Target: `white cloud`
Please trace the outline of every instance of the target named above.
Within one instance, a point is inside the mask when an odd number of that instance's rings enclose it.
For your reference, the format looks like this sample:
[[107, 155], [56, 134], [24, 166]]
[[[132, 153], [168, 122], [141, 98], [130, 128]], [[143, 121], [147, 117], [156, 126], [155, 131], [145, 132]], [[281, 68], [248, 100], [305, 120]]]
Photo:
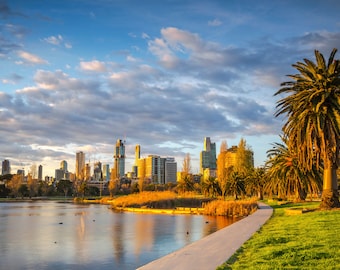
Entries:
[[222, 23], [219, 19], [215, 19], [211, 21], [208, 21], [208, 25], [211, 26], [218, 26], [222, 25]]
[[55, 45], [60, 45], [63, 41], [63, 37], [60, 35], [56, 36], [52, 36], [45, 38], [44, 37], [44, 41], [50, 44]]
[[106, 66], [104, 62], [101, 62], [97, 60], [87, 62], [83, 61], [80, 62], [80, 69], [83, 71], [103, 72], [107, 71], [106, 70]]
[[[18, 56], [24, 60], [24, 62], [32, 64], [45, 64], [49, 63], [45, 60], [36, 55], [23, 51], [19, 51], [18, 54]], [[24, 63], [20, 61], [19, 61], [16, 63]]]
[[72, 48], [72, 44], [68, 43], [66, 43], [64, 44], [65, 48], [70, 49]]

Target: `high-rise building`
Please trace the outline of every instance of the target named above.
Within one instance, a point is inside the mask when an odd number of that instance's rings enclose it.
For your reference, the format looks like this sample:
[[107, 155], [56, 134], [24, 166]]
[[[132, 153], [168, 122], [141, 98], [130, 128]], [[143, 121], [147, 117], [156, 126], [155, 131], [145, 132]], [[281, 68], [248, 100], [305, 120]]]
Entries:
[[94, 177], [93, 175], [94, 181], [102, 181], [103, 174], [102, 173], [102, 166], [101, 161], [100, 163], [99, 161], [95, 163], [94, 166]]
[[114, 155], [114, 163], [116, 174], [116, 178], [120, 178], [124, 176], [125, 174], [125, 146], [123, 141], [119, 139], [118, 139], [116, 143]]
[[65, 178], [65, 171], [62, 169], [55, 169], [55, 180], [57, 181], [64, 180]]
[[164, 182], [165, 184], [170, 182], [172, 183], [176, 183], [177, 181], [177, 162], [175, 162], [175, 158], [169, 157], [168, 157], [164, 159], [165, 161], [164, 167], [165, 165], [164, 174]]
[[205, 137], [204, 142], [204, 149], [200, 154], [200, 171], [202, 175], [206, 175], [205, 171], [209, 171], [208, 175], [213, 176], [216, 171], [217, 166], [216, 165], [216, 145], [215, 143], [211, 143], [210, 137]]
[[61, 161], [60, 165], [60, 169], [64, 170], [66, 173], [68, 170], [68, 168], [67, 161], [63, 160], [64, 161]]
[[10, 174], [11, 173], [10, 162], [10, 161], [6, 159], [2, 161], [2, 175]]
[[39, 165], [38, 170], [38, 180], [41, 181], [43, 180], [43, 166], [41, 165]]
[[171, 182], [176, 184], [177, 180], [177, 164], [174, 158], [171, 157], [163, 158], [157, 155], [149, 155], [148, 157], [144, 158], [138, 160], [138, 172], [137, 177], [144, 180], [148, 180], [156, 184], [163, 184]]
[[86, 163], [85, 166], [84, 170], [85, 174], [84, 175], [84, 179], [87, 181], [91, 180], [91, 167], [90, 163]]
[[76, 170], [75, 175], [76, 173], [76, 179], [80, 179], [83, 180], [85, 176], [85, 154], [81, 151], [76, 153]]
[[110, 166], [109, 164], [105, 164], [103, 167], [103, 181], [109, 181], [110, 179]]

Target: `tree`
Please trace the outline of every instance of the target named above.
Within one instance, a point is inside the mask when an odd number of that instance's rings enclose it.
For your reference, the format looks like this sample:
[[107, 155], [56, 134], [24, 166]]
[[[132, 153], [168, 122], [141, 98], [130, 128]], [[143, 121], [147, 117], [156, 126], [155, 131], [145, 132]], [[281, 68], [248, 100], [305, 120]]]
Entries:
[[249, 174], [246, 178], [246, 188], [247, 194], [251, 195], [249, 196], [254, 196], [254, 193], [257, 194], [257, 198], [260, 200], [263, 200], [264, 194], [264, 188], [266, 181], [266, 177], [265, 168], [261, 167], [260, 167], [252, 169]]
[[340, 132], [340, 98], [339, 94], [340, 90], [340, 60], [334, 60], [337, 49], [332, 50], [327, 64], [322, 54], [319, 51], [315, 50], [316, 63], [306, 59], [302, 62], [298, 62], [292, 66], [297, 69], [299, 73], [294, 75], [288, 75], [292, 80], [281, 84], [282, 88], [275, 93], [275, 96], [283, 94], [286, 96], [277, 102], [277, 111], [275, 116], [286, 115], [288, 118], [282, 129], [284, 133], [287, 137], [293, 149], [296, 149], [296, 156], [299, 167], [309, 170], [315, 165], [317, 169], [323, 167], [323, 184], [322, 201], [320, 207], [325, 208], [339, 207], [338, 186], [338, 182], [336, 174], [336, 170], [339, 164]]
[[35, 196], [38, 194], [39, 185], [38, 180], [37, 178], [33, 178], [33, 177], [30, 172], [27, 177], [27, 186], [29, 193], [30, 197]]
[[314, 166], [309, 170], [302, 169], [297, 160], [295, 151], [289, 148], [287, 139], [281, 138], [283, 143], [275, 143], [272, 149], [267, 151], [268, 159], [266, 163], [267, 171], [266, 175], [268, 179], [265, 188], [270, 194], [277, 193], [279, 198], [294, 197], [294, 201], [300, 201], [305, 199], [308, 193], [313, 194], [317, 194], [321, 188], [322, 182], [319, 172]]
[[23, 182], [23, 175], [21, 174], [16, 174], [14, 175], [13, 175], [12, 179], [7, 182], [7, 187], [11, 190], [11, 194], [16, 197], [18, 194], [19, 189]]
[[182, 172], [186, 175], [191, 174], [191, 158], [189, 153], [188, 152], [184, 158], [182, 166]]
[[66, 197], [68, 193], [72, 188], [72, 182], [69, 180], [60, 180], [57, 185], [57, 191], [64, 194], [65, 198]]
[[242, 137], [237, 148], [236, 157], [236, 163], [234, 167], [234, 171], [243, 174], [248, 174], [248, 173], [253, 167], [253, 163], [252, 150], [247, 146], [246, 142]]
[[227, 192], [231, 195], [233, 195], [235, 200], [237, 200], [239, 195], [243, 196], [245, 193], [245, 177], [242, 173], [235, 171], [231, 171], [230, 175], [228, 176], [227, 187]]

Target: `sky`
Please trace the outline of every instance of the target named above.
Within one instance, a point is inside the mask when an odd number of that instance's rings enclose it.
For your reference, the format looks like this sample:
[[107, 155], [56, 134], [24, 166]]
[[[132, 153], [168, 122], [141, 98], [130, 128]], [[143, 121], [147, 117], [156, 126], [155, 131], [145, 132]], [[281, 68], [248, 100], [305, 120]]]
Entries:
[[[32, 165], [43, 166], [43, 175], [54, 176], [54, 170], [60, 167], [60, 161], [67, 160], [69, 171], [74, 171], [76, 151], [83, 151], [91, 164], [98, 160], [113, 167], [113, 151], [117, 139], [125, 140], [126, 150], [126, 172], [130, 171], [134, 161], [135, 144], [141, 145], [141, 156], [145, 157], [151, 154], [166, 157], [175, 157], [179, 171], [186, 153], [190, 154], [193, 173], [199, 173], [199, 155], [203, 148], [204, 137], [210, 137], [211, 141], [216, 143], [217, 155], [222, 141], [226, 141], [229, 147], [237, 145], [242, 138], [253, 151], [255, 166], [263, 166], [267, 157], [266, 153], [275, 142], [280, 142], [281, 129], [286, 118], [275, 118], [276, 104], [281, 97], [274, 95], [281, 83], [290, 80], [287, 75], [297, 73], [291, 65], [306, 58], [314, 60], [314, 50], [319, 50], [327, 60], [333, 47], [340, 49], [340, 0], [287, 0], [283, 1], [211, 0], [207, 1], [187, 0], [96, 0], [30, 0], [0, 0], [0, 160], [10, 159], [12, 174], [23, 167], [27, 173]], [[340, 51], [335, 57], [339, 59]]]

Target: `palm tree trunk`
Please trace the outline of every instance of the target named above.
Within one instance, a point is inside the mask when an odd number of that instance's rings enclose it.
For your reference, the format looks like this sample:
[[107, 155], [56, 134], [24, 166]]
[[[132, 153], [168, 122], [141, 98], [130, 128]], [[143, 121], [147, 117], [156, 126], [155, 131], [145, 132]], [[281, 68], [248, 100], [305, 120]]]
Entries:
[[326, 162], [327, 165], [325, 166], [323, 174], [323, 184], [322, 201], [320, 207], [326, 209], [331, 208], [340, 207], [339, 200], [338, 187], [338, 183], [336, 171], [336, 164], [332, 164], [331, 162]]

